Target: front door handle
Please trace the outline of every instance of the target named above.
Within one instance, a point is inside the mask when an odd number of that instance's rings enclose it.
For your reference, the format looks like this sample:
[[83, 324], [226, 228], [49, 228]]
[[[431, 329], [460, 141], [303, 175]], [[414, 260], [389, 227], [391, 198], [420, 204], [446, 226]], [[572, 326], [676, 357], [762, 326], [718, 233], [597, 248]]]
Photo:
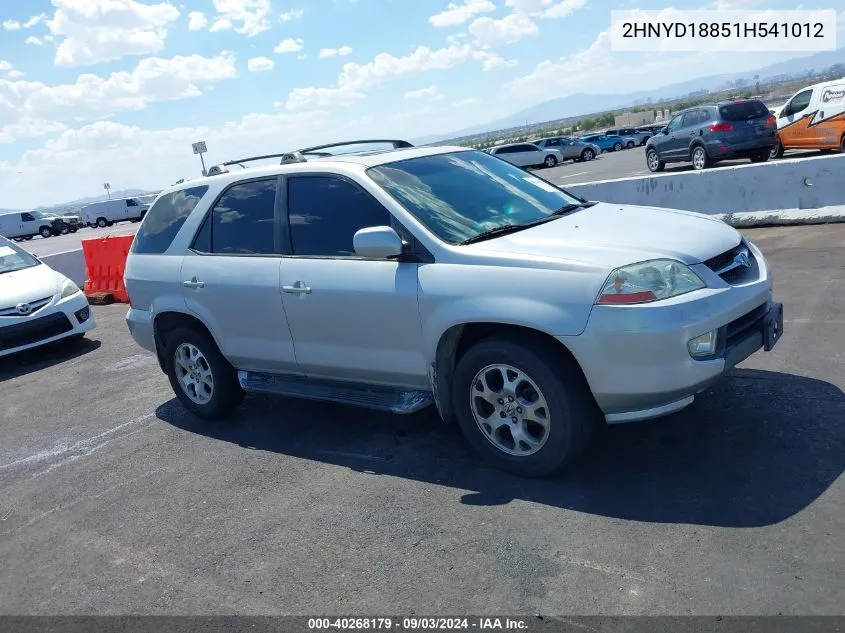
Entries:
[[294, 285], [290, 286], [283, 286], [282, 289], [285, 293], [296, 294], [310, 294], [312, 291], [311, 287], [307, 286], [303, 281], [297, 281]]
[[190, 281], [184, 281], [183, 286], [190, 288], [202, 288], [205, 286], [204, 282], [198, 280], [197, 277], [193, 277]]

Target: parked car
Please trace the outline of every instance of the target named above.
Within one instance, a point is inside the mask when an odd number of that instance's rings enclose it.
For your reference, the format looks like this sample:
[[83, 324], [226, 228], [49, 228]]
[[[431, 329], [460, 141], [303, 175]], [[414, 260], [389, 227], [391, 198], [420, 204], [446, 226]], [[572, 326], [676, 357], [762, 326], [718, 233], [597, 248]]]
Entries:
[[644, 131], [634, 128], [620, 128], [618, 129], [608, 130], [604, 133], [609, 136], [620, 136], [626, 139], [626, 145], [631, 141], [627, 141], [627, 139], [631, 139], [634, 146], [643, 146], [652, 135], [654, 134], [649, 131]]
[[0, 236], [20, 241], [31, 239], [38, 235], [45, 238], [62, 234], [63, 231], [67, 233], [67, 225], [58, 217], [34, 211], [6, 213], [0, 216]]
[[554, 167], [563, 161], [563, 154], [557, 149], [543, 149], [532, 143], [516, 143], [497, 146], [489, 150], [489, 153], [517, 166], [522, 167]]
[[33, 211], [32, 214], [38, 219], [50, 223], [53, 231], [53, 235], [73, 233], [77, 232], [82, 226], [80, 221], [80, 217], [76, 215], [58, 215], [50, 211]]
[[126, 198], [95, 202], [82, 207], [82, 222], [87, 226], [95, 226], [102, 227], [111, 226], [116, 222], [126, 221], [137, 222], [142, 220], [149, 208], [149, 204], [144, 204], [136, 198]]
[[779, 142], [772, 148], [771, 157], [781, 157], [785, 149], [818, 149], [824, 151], [838, 150], [845, 153], [845, 77], [837, 80], [820, 83], [804, 88], [791, 97], [789, 101], [775, 112], [779, 134]]
[[598, 146], [603, 152], [612, 151], [619, 151], [625, 148], [628, 142], [620, 136], [609, 136], [602, 134], [593, 134], [590, 135], [579, 137], [580, 141]]
[[721, 160], [745, 158], [750, 158], [752, 162], [764, 162], [768, 160], [773, 147], [779, 142], [775, 118], [760, 100], [740, 100], [711, 105], [696, 106], [685, 110], [673, 117], [663, 131], [648, 141], [645, 154], [648, 168], [653, 172], [662, 171], [668, 162], [691, 162], [695, 170], [705, 169]]
[[9, 240], [0, 236], [0, 357], [63, 339], [79, 339], [95, 327], [95, 320], [89, 308], [87, 299], [74, 282], [51, 268]]
[[591, 161], [602, 151], [598, 146], [572, 139], [568, 137], [551, 137], [533, 141], [531, 143], [543, 149], [547, 149], [558, 150], [562, 156], [562, 160], [570, 159], [574, 161]]
[[201, 419], [229, 416], [247, 391], [338, 402], [409, 414], [433, 403], [444, 420], [458, 423], [469, 443], [491, 464], [526, 476], [547, 475], [567, 463], [586, 446], [598, 415], [611, 424], [641, 420], [677, 412], [743, 359], [778, 342], [783, 328], [782, 305], [773, 301], [769, 268], [760, 250], [727, 223], [696, 213], [586, 201], [487, 153], [460, 147], [414, 147], [396, 140], [396, 149], [330, 156], [324, 146], [281, 155], [283, 164], [224, 173], [166, 189], [153, 205], [135, 237], [126, 263], [125, 280], [130, 300], [126, 321], [134, 341], [155, 354], [182, 406]]

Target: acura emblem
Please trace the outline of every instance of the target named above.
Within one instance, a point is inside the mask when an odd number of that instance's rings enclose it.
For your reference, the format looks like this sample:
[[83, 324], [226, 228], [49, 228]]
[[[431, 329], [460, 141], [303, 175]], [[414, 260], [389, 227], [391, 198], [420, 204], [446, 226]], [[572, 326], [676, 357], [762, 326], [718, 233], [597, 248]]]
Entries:
[[15, 308], [18, 314], [24, 316], [29, 315], [32, 309], [29, 303], [21, 303], [17, 304]]

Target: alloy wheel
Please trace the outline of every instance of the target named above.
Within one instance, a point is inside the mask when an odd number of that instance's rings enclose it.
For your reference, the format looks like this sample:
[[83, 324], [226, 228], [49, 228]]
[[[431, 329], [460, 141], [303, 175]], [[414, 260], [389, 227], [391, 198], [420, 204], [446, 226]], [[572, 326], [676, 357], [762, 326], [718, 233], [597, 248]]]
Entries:
[[174, 367], [178, 382], [184, 393], [194, 402], [200, 405], [207, 404], [212, 398], [214, 389], [213, 376], [209, 363], [199, 348], [190, 343], [183, 343], [178, 346], [174, 355]]

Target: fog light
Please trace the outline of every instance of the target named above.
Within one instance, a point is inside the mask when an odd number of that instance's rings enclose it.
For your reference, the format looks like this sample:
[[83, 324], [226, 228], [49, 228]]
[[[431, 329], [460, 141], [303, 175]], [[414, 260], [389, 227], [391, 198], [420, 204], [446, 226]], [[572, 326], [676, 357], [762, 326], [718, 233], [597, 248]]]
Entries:
[[90, 315], [90, 308], [86, 307], [79, 310], [74, 313], [79, 323], [83, 323], [89, 319]]
[[716, 353], [718, 334], [718, 330], [712, 330], [702, 335], [692, 339], [688, 343], [688, 348], [689, 352], [692, 357], [699, 357], [710, 356]]

